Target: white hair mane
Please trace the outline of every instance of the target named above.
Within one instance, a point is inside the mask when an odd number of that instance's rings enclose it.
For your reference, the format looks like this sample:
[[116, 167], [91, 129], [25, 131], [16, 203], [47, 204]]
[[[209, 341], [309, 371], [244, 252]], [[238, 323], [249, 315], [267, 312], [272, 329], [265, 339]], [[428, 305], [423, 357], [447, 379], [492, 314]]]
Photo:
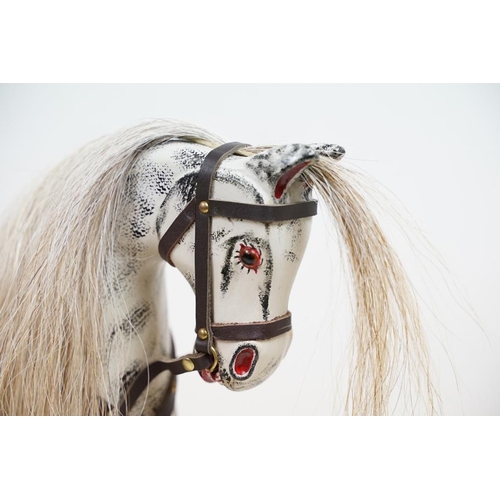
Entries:
[[[3, 244], [0, 250], [0, 415], [98, 415], [102, 413], [101, 397], [109, 374], [104, 352], [105, 331], [110, 319], [104, 317], [103, 299], [116, 300], [109, 291], [115, 278], [107, 263], [113, 251], [115, 230], [119, 221], [127, 176], [138, 156], [147, 149], [174, 138], [215, 147], [223, 143], [221, 139], [205, 130], [183, 122], [159, 119], [125, 129], [88, 144], [58, 165], [2, 225]], [[305, 179], [315, 189], [332, 214], [352, 272], [353, 291], [355, 299], [354, 350], [346, 408], [348, 414], [380, 415], [390, 413], [390, 397], [399, 379], [405, 387], [413, 387], [410, 397], [423, 396], [429, 413], [435, 413], [435, 393], [429, 374], [429, 359], [416, 299], [399, 260], [387, 242], [362, 190], [363, 184], [354, 172], [322, 155], [320, 160], [304, 172]], [[244, 153], [249, 155], [268, 147], [246, 148]], [[117, 395], [109, 395], [108, 401], [117, 401]]]

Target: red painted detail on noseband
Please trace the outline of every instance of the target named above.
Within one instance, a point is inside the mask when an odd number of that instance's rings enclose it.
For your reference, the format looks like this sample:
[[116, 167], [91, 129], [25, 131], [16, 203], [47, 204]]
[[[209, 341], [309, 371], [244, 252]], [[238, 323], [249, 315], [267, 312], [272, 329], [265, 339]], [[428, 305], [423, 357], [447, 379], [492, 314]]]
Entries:
[[253, 362], [255, 357], [255, 353], [254, 349], [250, 348], [245, 348], [240, 351], [237, 355], [234, 361], [233, 370], [236, 375], [240, 376], [244, 376], [248, 374], [252, 367]]
[[298, 174], [311, 162], [307, 161], [286, 170], [281, 176], [278, 180], [275, 187], [275, 198], [279, 200], [282, 196], [286, 188], [292, 179], [298, 175]]

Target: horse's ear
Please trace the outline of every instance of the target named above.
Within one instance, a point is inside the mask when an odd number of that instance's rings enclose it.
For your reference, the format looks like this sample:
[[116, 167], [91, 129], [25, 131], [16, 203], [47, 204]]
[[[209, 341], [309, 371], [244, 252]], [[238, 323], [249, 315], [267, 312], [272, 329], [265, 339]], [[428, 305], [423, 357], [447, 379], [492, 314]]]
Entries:
[[299, 177], [303, 170], [318, 159], [320, 155], [328, 156], [336, 160], [341, 158], [345, 151], [339, 146], [331, 144], [313, 144], [309, 145], [299, 144], [291, 144], [268, 149], [257, 154], [250, 159], [247, 164], [260, 178], [265, 179], [273, 186], [275, 198], [279, 200], [293, 183]]
[[[274, 194], [276, 199], [280, 199], [286, 190], [300, 175], [303, 170], [315, 160], [317, 159], [317, 154], [331, 157], [332, 159], [339, 160], [344, 156], [345, 150], [340, 146], [333, 144], [311, 144], [304, 148], [301, 155], [288, 165], [276, 182], [275, 190]], [[311, 147], [314, 152], [312, 155], [310, 151]]]
[[298, 161], [286, 168], [286, 169], [281, 175], [278, 179], [275, 186], [274, 195], [276, 199], [280, 199], [283, 195], [289, 186], [299, 177], [302, 172], [315, 158], [310, 159], [304, 159], [304, 161]]
[[247, 166], [257, 174], [263, 181], [267, 181], [273, 189], [273, 193], [276, 199], [280, 199], [286, 190], [292, 183], [309, 164], [318, 158], [318, 154], [314, 148], [308, 145], [298, 144], [291, 144], [282, 146], [270, 148], [257, 154], [249, 159]]
[[338, 161], [343, 157], [345, 153], [345, 149], [338, 145], [334, 144], [318, 143], [310, 144], [310, 146], [314, 148], [320, 155], [327, 156], [334, 160]]

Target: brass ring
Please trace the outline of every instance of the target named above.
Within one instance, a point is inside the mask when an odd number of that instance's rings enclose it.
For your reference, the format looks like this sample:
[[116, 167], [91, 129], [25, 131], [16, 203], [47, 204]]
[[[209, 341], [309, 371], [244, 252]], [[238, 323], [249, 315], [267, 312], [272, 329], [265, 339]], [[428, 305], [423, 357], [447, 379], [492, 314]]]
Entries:
[[211, 345], [210, 350], [212, 355], [214, 359], [214, 361], [212, 365], [209, 369], [209, 372], [213, 372], [217, 366], [218, 362], [218, 356], [216, 351], [214, 347], [212, 346]]

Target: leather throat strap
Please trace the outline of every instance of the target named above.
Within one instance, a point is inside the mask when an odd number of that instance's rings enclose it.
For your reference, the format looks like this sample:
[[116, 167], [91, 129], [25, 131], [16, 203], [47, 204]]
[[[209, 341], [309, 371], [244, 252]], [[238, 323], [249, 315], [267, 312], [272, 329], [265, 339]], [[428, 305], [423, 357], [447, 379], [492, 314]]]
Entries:
[[173, 222], [160, 240], [158, 249], [160, 256], [170, 264], [175, 267], [170, 258], [171, 253], [181, 238], [187, 231], [195, 221], [195, 215], [196, 200], [194, 197]]

